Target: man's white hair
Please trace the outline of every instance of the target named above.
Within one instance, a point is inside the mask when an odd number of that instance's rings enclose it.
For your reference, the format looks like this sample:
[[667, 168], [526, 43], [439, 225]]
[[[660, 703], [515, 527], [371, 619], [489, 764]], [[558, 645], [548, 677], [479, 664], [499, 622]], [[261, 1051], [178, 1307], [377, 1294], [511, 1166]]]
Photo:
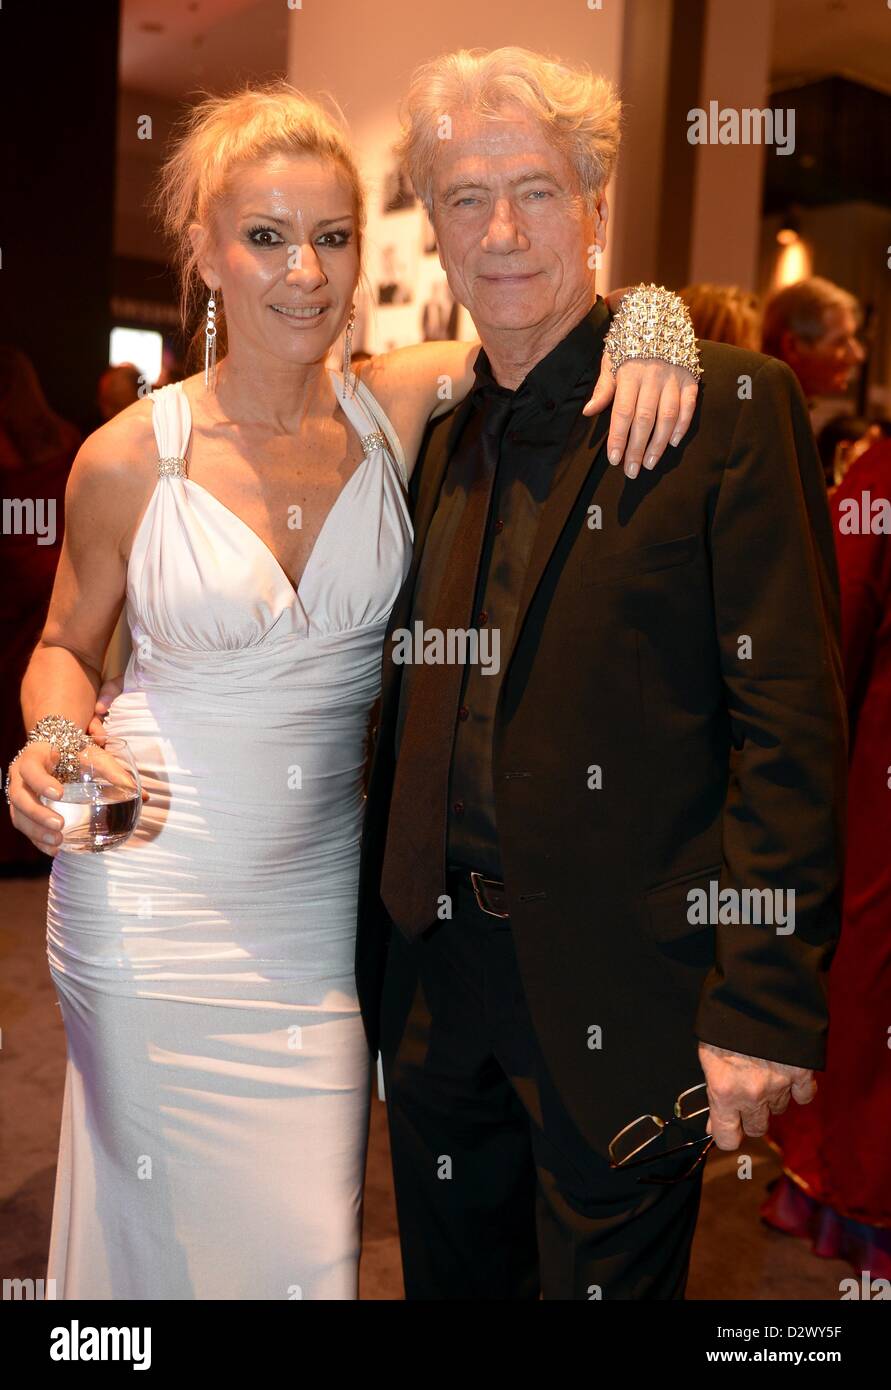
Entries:
[[473, 49], [444, 54], [416, 69], [402, 106], [403, 132], [396, 151], [404, 160], [416, 192], [431, 216], [433, 211], [433, 170], [444, 127], [443, 117], [455, 118], [461, 112], [472, 112], [490, 119], [504, 119], [504, 107], [518, 107], [542, 124], [550, 141], [564, 154], [577, 173], [587, 211], [592, 211], [615, 166], [620, 138], [621, 103], [611, 82], [584, 66], [572, 66], [520, 47], [503, 47], [495, 50]]

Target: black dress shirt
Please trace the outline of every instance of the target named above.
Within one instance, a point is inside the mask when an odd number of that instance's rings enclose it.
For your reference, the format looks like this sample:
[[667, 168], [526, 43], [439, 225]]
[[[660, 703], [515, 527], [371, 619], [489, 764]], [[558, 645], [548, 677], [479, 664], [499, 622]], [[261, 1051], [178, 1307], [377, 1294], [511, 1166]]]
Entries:
[[[475, 382], [470, 394], [474, 408], [452, 449], [436, 511], [432, 518], [419, 571], [411, 617], [412, 627], [430, 613], [460, 522], [469, 483], [469, 469], [479, 457], [476, 434], [486, 429], [486, 418], [500, 399], [513, 398], [502, 432], [470, 627], [480, 630], [480, 661], [466, 664], [452, 756], [447, 839], [447, 863], [500, 879], [502, 874], [496, 822], [492, 763], [494, 720], [521, 591], [539, 519], [572, 427], [592, 389], [599, 367], [602, 322], [608, 310], [600, 298], [586, 316], [527, 375], [515, 392], [497, 384], [486, 353], [481, 347], [474, 364]], [[396, 729], [397, 753], [411, 682], [411, 666], [404, 673]]]

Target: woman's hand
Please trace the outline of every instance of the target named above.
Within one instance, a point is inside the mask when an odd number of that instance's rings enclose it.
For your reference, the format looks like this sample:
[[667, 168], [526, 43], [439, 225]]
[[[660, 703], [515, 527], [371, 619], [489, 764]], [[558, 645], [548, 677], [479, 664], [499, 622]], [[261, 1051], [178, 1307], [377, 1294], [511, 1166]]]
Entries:
[[[14, 826], [46, 855], [56, 856], [62, 842], [61, 831], [65, 823], [57, 811], [43, 805], [40, 796], [49, 796], [50, 801], [61, 801], [63, 789], [54, 772], [58, 761], [58, 750], [49, 744], [37, 742], [27, 745], [10, 768], [10, 816]], [[103, 684], [96, 699], [96, 715], [90, 723], [89, 732], [100, 748], [82, 748], [78, 755], [79, 762], [86, 762], [88, 754], [90, 766], [115, 787], [133, 788], [133, 777], [122, 763], [101, 748], [108, 735], [98, 714], [105, 712], [124, 687], [124, 677], [117, 676]], [[149, 800], [149, 792], [142, 790], [143, 803]]]
[[601, 413], [615, 397], [607, 443], [607, 452], [610, 464], [618, 465], [624, 456], [624, 472], [630, 478], [636, 477], [642, 464], [647, 470], [655, 467], [669, 442], [676, 448], [690, 426], [698, 394], [698, 384], [690, 372], [659, 359], [635, 359], [624, 362], [613, 379], [609, 356], [605, 351], [602, 358], [601, 373], [591, 397], [581, 413], [590, 416]]
[[[62, 785], [53, 773], [59, 758], [58, 750], [47, 742], [37, 741], [28, 745], [11, 766], [9, 786], [10, 813], [13, 825], [41, 851], [53, 858], [61, 846], [63, 817], [40, 800], [43, 795], [52, 800], [62, 800]], [[131, 772], [114, 757], [99, 747], [81, 749], [78, 760], [88, 764], [112, 785], [132, 789], [134, 784]], [[149, 801], [149, 794], [143, 789], [142, 802]]]
[[8, 792], [12, 824], [41, 851], [53, 857], [61, 844], [61, 828], [64, 824], [63, 818], [38, 799], [43, 795], [56, 800], [61, 799], [61, 785], [52, 775], [60, 754], [47, 742], [34, 742], [26, 747], [11, 766]]

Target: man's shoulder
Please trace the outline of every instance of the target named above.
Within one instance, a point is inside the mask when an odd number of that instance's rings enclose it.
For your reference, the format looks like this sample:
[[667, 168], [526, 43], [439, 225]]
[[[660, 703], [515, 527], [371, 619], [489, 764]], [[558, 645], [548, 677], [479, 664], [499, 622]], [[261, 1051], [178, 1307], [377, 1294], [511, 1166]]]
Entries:
[[738, 385], [740, 377], [754, 378], [761, 375], [761, 379], [789, 386], [797, 381], [789, 366], [779, 359], [760, 352], [724, 343], [703, 339], [697, 339], [701, 361], [704, 372], [703, 381], [713, 380], [731, 382]]
[[725, 427], [751, 412], [753, 425], [766, 418], [765, 413], [789, 413], [794, 417], [807, 415], [807, 407], [796, 376], [789, 366], [779, 359], [753, 350], [707, 340], [698, 340], [703, 371], [700, 394], [702, 418], [713, 421], [722, 420]]
[[452, 430], [456, 425], [459, 414], [466, 402], [466, 398], [455, 403], [449, 411], [431, 420], [427, 425], [423, 434], [411, 480], [411, 493], [416, 496], [421, 486], [423, 477], [431, 474], [430, 462], [438, 457], [442, 461], [448, 452]]

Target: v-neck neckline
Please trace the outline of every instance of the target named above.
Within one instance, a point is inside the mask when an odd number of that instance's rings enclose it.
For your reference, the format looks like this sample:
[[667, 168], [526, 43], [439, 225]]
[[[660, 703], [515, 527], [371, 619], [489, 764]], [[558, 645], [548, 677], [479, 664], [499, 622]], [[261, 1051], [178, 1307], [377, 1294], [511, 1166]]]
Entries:
[[[270, 546], [248, 522], [206, 487], [187, 475], [180, 480], [202, 493], [242, 527], [264, 550], [289, 588], [293, 597], [300, 603], [306, 613], [301, 592], [324, 535], [343, 498], [359, 474], [363, 473], [373, 454], [366, 454], [343, 485], [325, 516], [302, 572], [299, 582], [296, 586]], [[189, 462], [187, 455], [192, 441], [192, 411], [188, 396], [181, 383], [177, 383], [186, 407], [186, 434], [183, 456]], [[345, 409], [336, 389], [330, 370], [325, 368], [338, 404], [351, 425], [359, 433], [357, 426]]]

